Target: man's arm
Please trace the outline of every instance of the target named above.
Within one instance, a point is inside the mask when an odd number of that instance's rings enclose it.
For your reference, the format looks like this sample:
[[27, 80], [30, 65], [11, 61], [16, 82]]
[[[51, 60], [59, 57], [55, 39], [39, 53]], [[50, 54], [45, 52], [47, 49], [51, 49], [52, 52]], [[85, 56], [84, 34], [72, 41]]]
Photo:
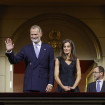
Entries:
[[50, 51], [49, 62], [49, 81], [47, 86], [46, 89], [47, 92], [51, 92], [54, 84], [54, 52], [52, 47], [50, 47]]
[[6, 56], [7, 56], [10, 63], [13, 64], [17, 63], [21, 61], [22, 61], [22, 60], [24, 56], [23, 50], [21, 50], [15, 57], [13, 52], [14, 51], [12, 51], [14, 47], [14, 44], [13, 44], [11, 39], [9, 38], [8, 37], [5, 41], [6, 49]]
[[50, 47], [50, 52], [49, 65], [49, 84], [55, 85], [54, 84], [54, 52], [52, 47]]

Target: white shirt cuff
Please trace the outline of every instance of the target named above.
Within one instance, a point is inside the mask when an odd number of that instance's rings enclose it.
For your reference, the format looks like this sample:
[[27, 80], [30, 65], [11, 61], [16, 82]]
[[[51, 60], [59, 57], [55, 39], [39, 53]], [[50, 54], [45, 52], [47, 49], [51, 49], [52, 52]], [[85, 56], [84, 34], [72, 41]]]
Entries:
[[53, 87], [53, 85], [51, 84], [47, 84], [49, 85]]
[[12, 53], [12, 49], [11, 51], [7, 51], [6, 49], [6, 53]]

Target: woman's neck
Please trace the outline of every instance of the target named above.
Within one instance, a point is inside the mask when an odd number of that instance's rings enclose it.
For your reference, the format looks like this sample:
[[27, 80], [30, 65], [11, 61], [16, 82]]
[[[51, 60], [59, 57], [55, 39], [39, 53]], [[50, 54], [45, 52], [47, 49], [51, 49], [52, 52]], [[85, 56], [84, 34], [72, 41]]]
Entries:
[[70, 60], [70, 54], [66, 54], [66, 60]]

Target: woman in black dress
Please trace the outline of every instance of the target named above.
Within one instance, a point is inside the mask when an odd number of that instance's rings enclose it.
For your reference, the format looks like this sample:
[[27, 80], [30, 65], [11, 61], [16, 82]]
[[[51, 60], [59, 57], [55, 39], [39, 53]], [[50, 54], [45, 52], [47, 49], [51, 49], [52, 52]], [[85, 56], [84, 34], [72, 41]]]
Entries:
[[[61, 49], [61, 56], [56, 58], [55, 63], [55, 74], [54, 72], [56, 82], [58, 83], [58, 88], [57, 86], [56, 92], [79, 92], [78, 85], [81, 79], [81, 71], [79, 59], [75, 56], [75, 48], [74, 44], [71, 40], [67, 39], [66, 39], [62, 42]], [[76, 73], [76, 79], [75, 76], [75, 71]]]

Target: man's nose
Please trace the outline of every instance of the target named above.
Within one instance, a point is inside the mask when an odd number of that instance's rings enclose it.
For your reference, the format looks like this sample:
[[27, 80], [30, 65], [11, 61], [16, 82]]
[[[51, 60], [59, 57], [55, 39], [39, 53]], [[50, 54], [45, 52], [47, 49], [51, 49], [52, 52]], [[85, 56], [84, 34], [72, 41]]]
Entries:
[[33, 36], [33, 38], [37, 38], [37, 36]]

